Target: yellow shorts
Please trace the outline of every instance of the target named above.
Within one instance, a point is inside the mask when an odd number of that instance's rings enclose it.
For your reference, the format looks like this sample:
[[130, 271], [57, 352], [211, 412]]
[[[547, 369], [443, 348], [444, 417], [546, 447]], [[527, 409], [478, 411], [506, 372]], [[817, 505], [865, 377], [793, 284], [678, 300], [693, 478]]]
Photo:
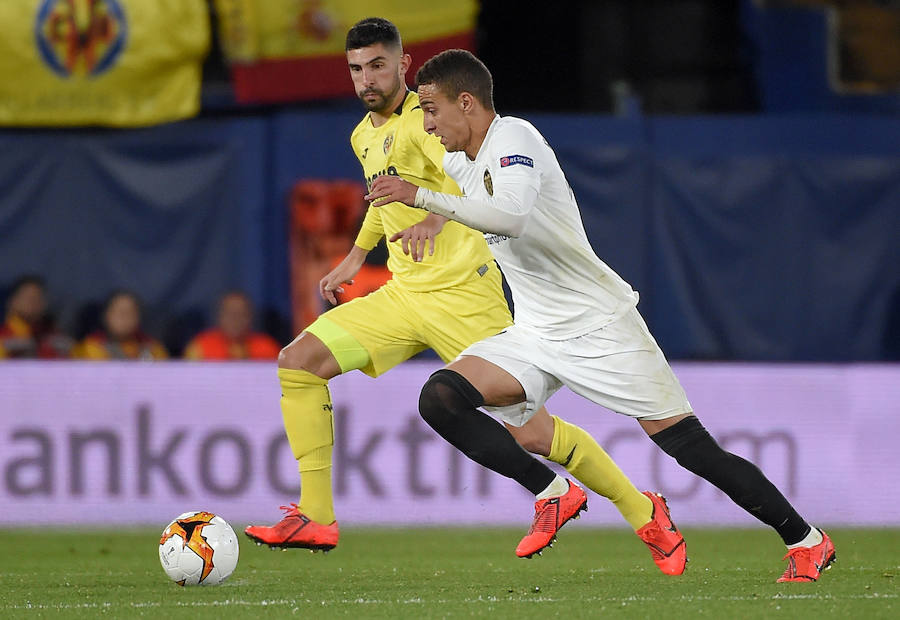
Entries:
[[[327, 319], [349, 333], [369, 353], [369, 360], [355, 367], [375, 378], [420, 352], [431, 348], [446, 362], [455, 359], [460, 352], [471, 344], [498, 333], [512, 324], [512, 318], [502, 291], [501, 273], [492, 260], [483, 276], [473, 273], [473, 279], [463, 284], [430, 292], [412, 292], [404, 289], [391, 280], [375, 292], [340, 305], [321, 315], [320, 319]], [[313, 323], [307, 330], [315, 333], [317, 323]], [[346, 372], [353, 368], [341, 367]]]

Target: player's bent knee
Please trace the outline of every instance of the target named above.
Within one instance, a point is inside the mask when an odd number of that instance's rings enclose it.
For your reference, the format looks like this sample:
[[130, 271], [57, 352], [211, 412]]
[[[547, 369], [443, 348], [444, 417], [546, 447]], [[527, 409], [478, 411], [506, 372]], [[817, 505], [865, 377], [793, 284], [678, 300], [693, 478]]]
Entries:
[[309, 356], [304, 350], [305, 346], [301, 337], [299, 337], [281, 349], [278, 358], [278, 366], [282, 368], [287, 368], [297, 370], [305, 369], [303, 364]]
[[279, 368], [283, 368], [298, 369], [293, 366], [293, 360], [292, 356], [291, 345], [289, 344], [280, 350], [277, 360]]
[[278, 364], [279, 368], [298, 370], [305, 370], [321, 378], [329, 379], [340, 373], [340, 368], [328, 348], [318, 339], [310, 336], [307, 332], [303, 332], [301, 335], [281, 350], [278, 357]]
[[436, 378], [436, 372], [426, 382], [421, 390], [418, 404], [420, 415], [432, 428], [438, 428], [444, 425], [447, 419], [453, 416], [452, 410], [448, 410], [448, 405], [446, 398], [442, 398], [442, 392], [446, 389], [444, 384], [440, 378]]
[[420, 416], [433, 428], [439, 429], [453, 423], [454, 418], [479, 407], [484, 403], [483, 398], [479, 391], [463, 376], [451, 370], [441, 369], [431, 375], [420, 392], [419, 405]]

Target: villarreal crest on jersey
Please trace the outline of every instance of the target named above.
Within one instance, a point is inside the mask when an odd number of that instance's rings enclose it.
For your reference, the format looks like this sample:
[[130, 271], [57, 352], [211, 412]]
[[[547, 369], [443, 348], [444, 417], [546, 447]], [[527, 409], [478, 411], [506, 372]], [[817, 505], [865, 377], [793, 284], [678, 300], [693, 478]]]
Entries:
[[[423, 125], [423, 115], [416, 93], [410, 92], [387, 122], [375, 128], [368, 113], [351, 134], [351, 145], [363, 168], [367, 187], [380, 175], [398, 175], [414, 184], [438, 191], [460, 195], [460, 189], [443, 171], [442, 162], [445, 151], [438, 138], [425, 132]], [[426, 255], [419, 264], [403, 253], [400, 241], [388, 244], [389, 257], [387, 265], [396, 283], [411, 291], [436, 290], [456, 285], [479, 276], [478, 268], [493, 260], [481, 233], [452, 221], [447, 223], [435, 241], [435, 252], [433, 256]], [[369, 207], [355, 245], [371, 250], [383, 236], [390, 236], [421, 221], [428, 215], [425, 211], [394, 202], [380, 207]]]

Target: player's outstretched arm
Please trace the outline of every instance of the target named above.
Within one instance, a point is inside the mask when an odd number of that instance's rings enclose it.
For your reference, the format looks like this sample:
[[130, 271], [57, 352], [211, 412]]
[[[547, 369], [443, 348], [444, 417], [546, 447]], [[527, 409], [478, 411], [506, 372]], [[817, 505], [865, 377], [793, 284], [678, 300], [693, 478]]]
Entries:
[[425, 250], [427, 245], [429, 257], [434, 254], [435, 238], [442, 230], [448, 218], [430, 212], [424, 220], [393, 235], [389, 239], [390, 243], [401, 240], [404, 254], [411, 255], [415, 262], [420, 262], [424, 257]]
[[495, 184], [495, 193], [494, 197], [476, 199], [471, 197], [451, 195], [419, 187], [395, 176], [381, 176], [374, 181], [369, 194], [365, 197], [375, 208], [396, 201], [441, 215], [482, 232], [504, 235], [515, 238], [521, 235], [537, 197], [538, 187], [526, 184], [506, 184], [500, 187]]
[[352, 248], [345, 258], [330, 272], [320, 280], [319, 287], [320, 296], [335, 306], [338, 302], [334, 293], [344, 293], [342, 284], [353, 284], [353, 278], [358, 273], [368, 254], [368, 251], [354, 244]]

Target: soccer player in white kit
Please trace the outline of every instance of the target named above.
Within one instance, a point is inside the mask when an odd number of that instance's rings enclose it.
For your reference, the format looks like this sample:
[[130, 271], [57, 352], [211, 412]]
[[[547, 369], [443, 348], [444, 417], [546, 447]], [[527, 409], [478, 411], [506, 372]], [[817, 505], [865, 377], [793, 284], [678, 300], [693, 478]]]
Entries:
[[499, 334], [469, 346], [453, 363], [431, 375], [420, 396], [420, 414], [433, 428], [471, 458], [467, 429], [478, 423], [481, 405], [500, 416], [506, 424], [520, 427], [563, 385], [599, 405], [635, 418], [657, 445], [685, 468], [711, 482], [752, 515], [775, 529], [787, 545], [789, 565], [778, 581], [815, 581], [835, 558], [834, 546], [826, 533], [808, 524], [755, 465], [722, 449], [695, 416], [679, 382], [637, 310], [638, 294], [594, 253], [587, 239], [574, 195], [550, 146], [530, 122], [494, 113], [491, 75], [482, 62], [464, 50], [449, 50], [430, 59], [416, 75], [426, 131], [439, 136], [447, 151], [443, 167], [465, 194], [459, 197], [421, 188], [396, 177], [379, 177], [367, 197], [375, 206], [395, 200], [442, 215], [484, 232], [491, 250], [509, 282], [515, 309], [515, 324]]

